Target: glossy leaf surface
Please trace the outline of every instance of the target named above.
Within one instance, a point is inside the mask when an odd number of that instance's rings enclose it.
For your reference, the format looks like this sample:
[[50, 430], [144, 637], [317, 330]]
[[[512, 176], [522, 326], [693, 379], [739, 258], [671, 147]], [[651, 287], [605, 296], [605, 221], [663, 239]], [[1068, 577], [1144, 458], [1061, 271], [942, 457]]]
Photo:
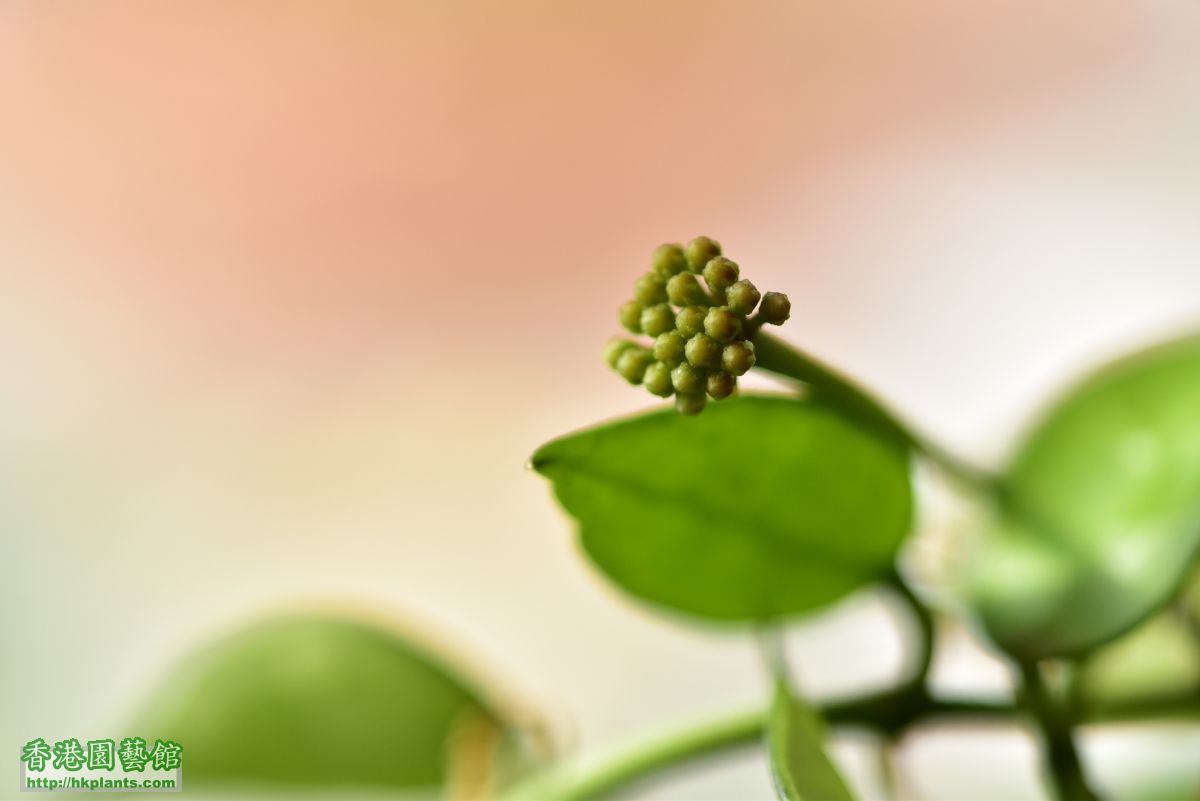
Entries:
[[1200, 545], [1200, 339], [1189, 339], [1151, 350], [1112, 365], [1079, 386], [1050, 412], [1021, 448], [1007, 477], [1004, 517], [981, 552], [975, 571], [975, 597], [987, 627], [996, 642], [1015, 654], [1030, 658], [1077, 653], [1107, 642], [1147, 618], [1176, 592]]
[[668, 409], [614, 422], [554, 440], [534, 454], [532, 465], [552, 482], [559, 502], [579, 523], [582, 545], [593, 563], [625, 591], [654, 604], [709, 619], [750, 621], [769, 619], [824, 607], [869, 582], [888, 569], [912, 522], [908, 451], [902, 444], [859, 427], [829, 407], [791, 399], [750, 395], [715, 404], [693, 419]]

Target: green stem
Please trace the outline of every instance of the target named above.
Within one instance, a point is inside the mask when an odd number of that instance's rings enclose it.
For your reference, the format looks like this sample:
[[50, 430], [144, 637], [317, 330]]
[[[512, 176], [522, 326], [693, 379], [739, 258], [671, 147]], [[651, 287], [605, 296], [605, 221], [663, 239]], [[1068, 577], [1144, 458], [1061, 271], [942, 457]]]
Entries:
[[756, 354], [756, 367], [807, 384], [814, 396], [827, 399], [884, 433], [898, 438], [934, 464], [947, 475], [973, 488], [992, 492], [997, 480], [992, 475], [961, 460], [928, 438], [919, 434], [866, 390], [814, 357], [759, 329], [753, 336]]
[[889, 801], [900, 801], [902, 796], [900, 779], [895, 762], [895, 751], [896, 741], [890, 737], [884, 737], [877, 747], [878, 767], [885, 798]]
[[[535, 775], [508, 789], [501, 797], [518, 801], [549, 799], [553, 801], [583, 801], [602, 798], [608, 794], [729, 752], [761, 744], [767, 714], [757, 710], [739, 713], [667, 733], [648, 743], [637, 744], [586, 770], [557, 767]], [[867, 727], [894, 739], [914, 725], [937, 719], [983, 721], [1009, 723], [1021, 717], [1024, 710], [1010, 703], [968, 700], [944, 702], [912, 688], [821, 706], [819, 712], [831, 726]], [[1185, 716], [1189, 719], [1200, 718], [1200, 703], [1190, 695], [1185, 698], [1166, 698], [1099, 709], [1084, 717], [1089, 722], [1150, 720], [1168, 716]]]
[[[596, 799], [644, 780], [661, 777], [671, 771], [743, 747], [760, 745], [765, 729], [766, 713], [757, 710], [726, 717], [668, 734], [652, 742], [632, 747], [591, 769], [582, 772], [559, 768], [530, 778], [509, 789], [502, 797], [516, 800], [551, 799], [555, 801], [584, 801]], [[820, 711], [826, 721], [835, 726], [862, 726], [896, 734], [919, 720], [941, 717], [980, 719], [1010, 719], [1016, 711], [1011, 705], [982, 702], [938, 702], [922, 694], [916, 704], [894, 691], [866, 698], [823, 706]]]
[[552, 771], [549, 775], [534, 777], [505, 792], [502, 797], [520, 801], [543, 799], [550, 801], [582, 801], [599, 798], [651, 776], [660, 777], [672, 770], [745, 747], [761, 744], [764, 716], [758, 711], [733, 715], [667, 734], [659, 739], [618, 754], [593, 769], [581, 773]]
[[914, 593], [898, 571], [893, 570], [886, 583], [900, 598], [908, 609], [919, 631], [920, 647], [912, 677], [907, 681], [910, 686], [925, 687], [934, 656], [935, 638], [935, 622], [932, 612]]
[[1087, 784], [1074, 741], [1072, 716], [1064, 704], [1056, 702], [1045, 683], [1035, 663], [1022, 663], [1020, 667], [1023, 684], [1022, 701], [1039, 728], [1044, 744], [1043, 754], [1046, 767], [1055, 787], [1057, 797], [1062, 801], [1097, 801], [1098, 797]]
[[782, 630], [777, 624], [769, 624], [758, 628], [757, 635], [760, 653], [769, 674], [775, 682], [781, 681], [786, 685], [791, 685], [792, 678], [788, 664]]

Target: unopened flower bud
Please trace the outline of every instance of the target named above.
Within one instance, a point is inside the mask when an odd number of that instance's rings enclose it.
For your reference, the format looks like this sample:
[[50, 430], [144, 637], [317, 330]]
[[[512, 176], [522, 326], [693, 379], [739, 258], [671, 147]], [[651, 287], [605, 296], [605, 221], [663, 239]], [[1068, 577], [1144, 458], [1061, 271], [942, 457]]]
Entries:
[[654, 360], [647, 350], [638, 347], [628, 349], [617, 358], [616, 371], [632, 384], [636, 385], [642, 383], [647, 369]]
[[708, 262], [721, 254], [721, 247], [717, 242], [707, 237], [701, 236], [695, 238], [688, 243], [685, 252], [689, 270], [694, 273], [700, 273]]
[[736, 390], [737, 382], [735, 377], [726, 372], [716, 372], [708, 375], [706, 388], [708, 395], [715, 400], [721, 400], [729, 397]]
[[674, 391], [670, 368], [661, 362], [654, 362], [647, 367], [644, 373], [644, 384], [651, 393], [660, 397], [669, 397]]
[[739, 277], [739, 269], [737, 264], [723, 256], [719, 256], [710, 260], [703, 268], [703, 273], [706, 283], [713, 289], [725, 289], [737, 281]]
[[634, 343], [619, 337], [612, 337], [606, 344], [604, 351], [604, 359], [611, 367], [615, 368], [618, 360], [622, 353], [627, 349], [631, 347], [635, 347]]
[[755, 363], [755, 355], [753, 344], [747, 340], [729, 344], [724, 347], [721, 360], [723, 369], [735, 376], [744, 375]]
[[705, 373], [691, 365], [687, 363], [681, 363], [671, 371], [672, 384], [677, 392], [683, 394], [690, 394], [703, 393], [705, 389]]
[[755, 348], [751, 340], [762, 324], [782, 324], [791, 314], [789, 297], [773, 291], [762, 295], [750, 281], [741, 278], [739, 265], [722, 255], [720, 244], [704, 236], [693, 239], [684, 248], [677, 244], [662, 244], [653, 253], [650, 270], [634, 283], [634, 298], [621, 306], [618, 316], [622, 326], [634, 334], [643, 334], [653, 340], [652, 346], [618, 337], [609, 341], [604, 350], [605, 361], [632, 384], [644, 384], [650, 392], [661, 397], [676, 396], [676, 407], [684, 414], [699, 414], [709, 397], [719, 401], [737, 393], [738, 379], [755, 365]]
[[670, 331], [657, 336], [654, 347], [654, 355], [656, 359], [672, 367], [684, 361], [685, 357], [685, 339], [675, 331]]
[[643, 332], [649, 336], [655, 336], [673, 330], [675, 325], [675, 316], [672, 310], [665, 302], [644, 309], [641, 315], [640, 324]]
[[714, 368], [720, 365], [722, 354], [722, 348], [720, 344], [705, 334], [696, 334], [688, 340], [685, 346], [685, 355], [688, 362], [694, 366], [704, 368]]
[[731, 310], [743, 315], [747, 315], [751, 313], [760, 300], [760, 294], [756, 287], [748, 280], [742, 279], [732, 284], [726, 291], [726, 303]]
[[675, 321], [678, 333], [686, 339], [704, 331], [704, 324], [708, 310], [701, 306], [689, 306], [682, 309], [677, 313]]
[[641, 316], [644, 306], [635, 300], [627, 302], [620, 307], [618, 314], [621, 325], [626, 329], [632, 333], [637, 334], [641, 333]]
[[707, 295], [694, 274], [688, 273], [681, 273], [671, 277], [667, 283], [666, 290], [671, 303], [677, 306], [699, 305], [707, 303], [708, 299]]
[[678, 273], [685, 271], [687, 267], [687, 261], [682, 247], [677, 244], [664, 244], [655, 250], [652, 262], [653, 270], [665, 280]]
[[775, 292], [767, 292], [763, 297], [759, 312], [760, 318], [767, 323], [779, 325], [789, 319], [791, 308], [790, 300], [786, 294]]
[[706, 396], [702, 393], [687, 394], [677, 393], [675, 402], [677, 411], [686, 416], [693, 416], [702, 412], [706, 404]]
[[742, 331], [742, 321], [738, 316], [726, 309], [720, 308], [711, 308], [706, 315], [704, 325], [705, 332], [716, 341], [722, 343], [728, 343], [734, 340]]
[[664, 278], [654, 273], [646, 273], [635, 282], [634, 289], [634, 298], [645, 306], [649, 306], [667, 301], [666, 283]]

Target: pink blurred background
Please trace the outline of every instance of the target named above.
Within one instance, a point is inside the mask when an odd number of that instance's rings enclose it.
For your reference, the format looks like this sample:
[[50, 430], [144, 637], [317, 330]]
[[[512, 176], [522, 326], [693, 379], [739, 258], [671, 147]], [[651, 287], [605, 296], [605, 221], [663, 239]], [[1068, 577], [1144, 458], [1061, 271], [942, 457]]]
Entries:
[[[549, 436], [651, 404], [608, 374], [598, 354], [631, 283], [658, 242], [710, 233], [762, 285], [788, 292], [797, 306], [787, 336], [851, 370], [956, 449], [994, 463], [1031, 411], [1089, 359], [1200, 322], [1200, 158], [1200, 10], [1185, 1], [748, 3], [12, 2], [0, 6], [0, 616], [6, 643], [0, 736], [14, 749], [32, 733], [105, 729], [192, 643], [269, 608], [330, 600], [414, 619], [459, 646], [545, 716], [567, 747], [612, 744], [670, 721], [758, 701], [763, 682], [744, 636], [680, 627], [620, 597], [584, 563], [542, 480], [520, 469], [529, 452]], [[970, 737], [927, 737], [902, 749], [903, 779], [921, 798], [1008, 797], [1037, 794], [1032, 746], [1018, 734], [981, 731]], [[793, 642], [806, 684], [820, 696], [881, 684], [899, 667], [899, 644], [878, 601], [860, 597], [798, 631]], [[1125, 730], [1091, 732], [1086, 749], [1096, 769], [1115, 785], [1159, 769], [1155, 734]], [[766, 774], [751, 759], [654, 792], [660, 798], [767, 798]], [[944, 687], [1003, 691], [1004, 671], [961, 637], [937, 665]], [[861, 787], [874, 787], [875, 769], [850, 742], [838, 752]], [[982, 788], [973, 756], [995, 774]]]

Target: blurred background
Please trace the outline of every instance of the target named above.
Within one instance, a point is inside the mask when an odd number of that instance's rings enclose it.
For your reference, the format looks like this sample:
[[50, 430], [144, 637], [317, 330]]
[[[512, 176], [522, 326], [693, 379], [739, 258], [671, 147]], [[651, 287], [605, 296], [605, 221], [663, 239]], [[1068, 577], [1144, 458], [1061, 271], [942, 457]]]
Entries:
[[[762, 285], [789, 293], [796, 307], [785, 336], [858, 376], [963, 455], [994, 465], [1034, 410], [1090, 361], [1200, 323], [1200, 104], [1200, 7], [1182, 0], [750, 2], [20, 2], [0, 6], [0, 680], [0, 742], [11, 752], [33, 736], [96, 736], [111, 729], [193, 644], [274, 609], [329, 604], [401, 619], [435, 637], [544, 719], [564, 748], [604, 748], [678, 721], [760, 701], [765, 687], [754, 650], [740, 633], [682, 627], [623, 598], [585, 563], [545, 483], [522, 466], [538, 443], [568, 430], [651, 405], [611, 376], [598, 355], [632, 282], [658, 243], [709, 233]], [[920, 799], [1038, 796], [1034, 744], [1016, 730], [983, 729], [912, 737], [899, 752], [901, 784]], [[884, 685], [902, 666], [901, 642], [880, 600], [861, 596], [798, 628], [791, 642], [805, 687], [822, 698]], [[1088, 763], [1111, 787], [1197, 767], [1200, 732], [1120, 727], [1088, 731]], [[647, 791], [641, 798], [756, 799], [771, 794], [762, 763], [750, 756]], [[1006, 671], [958, 631], [935, 671], [944, 690], [1004, 693]], [[875, 793], [879, 771], [859, 743], [844, 741], [837, 750], [858, 786]], [[930, 537], [954, 523], [936, 506], [925, 513]], [[0, 787], [16, 787], [16, 761], [0, 760]]]

